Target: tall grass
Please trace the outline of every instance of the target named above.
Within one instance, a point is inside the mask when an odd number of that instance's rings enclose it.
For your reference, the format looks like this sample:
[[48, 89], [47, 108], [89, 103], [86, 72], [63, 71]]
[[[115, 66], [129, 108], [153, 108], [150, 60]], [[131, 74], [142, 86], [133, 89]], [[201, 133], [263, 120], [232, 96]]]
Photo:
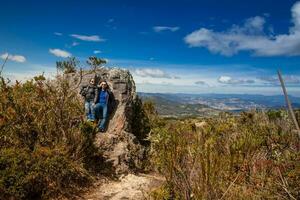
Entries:
[[183, 121], [177, 120], [167, 121], [163, 124], [153, 126], [152, 133], [150, 138], [152, 147], [151, 149], [152, 161], [153, 166], [166, 177], [166, 184], [152, 194], [155, 199], [272, 199], [294, 199], [299, 198], [300, 194], [300, 170], [299, 141], [296, 134], [292, 130], [292, 125], [285, 111], [257, 112], [253, 111], [243, 113], [239, 116], [234, 116], [224, 113], [217, 117], [213, 118], [207, 118], [201, 123], [197, 120], [192, 119]]

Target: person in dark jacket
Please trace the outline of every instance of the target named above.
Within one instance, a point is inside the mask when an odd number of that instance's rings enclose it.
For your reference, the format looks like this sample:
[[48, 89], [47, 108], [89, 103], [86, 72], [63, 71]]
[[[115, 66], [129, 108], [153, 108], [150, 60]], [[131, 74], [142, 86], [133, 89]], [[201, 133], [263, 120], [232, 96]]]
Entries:
[[103, 120], [99, 121], [98, 126], [100, 132], [104, 132], [105, 130], [106, 124], [109, 116], [111, 105], [112, 99], [113, 101], [113, 96], [110, 90], [109, 89], [106, 81], [100, 81], [98, 87], [98, 88], [96, 91], [94, 102], [95, 104], [94, 111], [94, 115], [96, 116], [100, 116], [102, 110], [102, 119]]
[[88, 121], [93, 121], [95, 120], [95, 116], [93, 111], [94, 109], [94, 103], [97, 87], [95, 85], [95, 80], [92, 78], [89, 83], [89, 84], [82, 87], [80, 91], [80, 94], [84, 97], [85, 101], [85, 109], [86, 117]]

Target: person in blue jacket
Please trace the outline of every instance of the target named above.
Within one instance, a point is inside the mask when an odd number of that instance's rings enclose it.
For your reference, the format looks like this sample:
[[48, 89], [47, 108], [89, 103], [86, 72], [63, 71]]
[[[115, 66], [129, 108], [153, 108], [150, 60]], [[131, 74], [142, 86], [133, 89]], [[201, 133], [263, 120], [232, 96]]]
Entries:
[[112, 105], [110, 105], [113, 99], [113, 96], [110, 90], [109, 89], [106, 81], [103, 80], [99, 82], [98, 88], [96, 91], [94, 102], [95, 104], [94, 110], [94, 114], [95, 116], [99, 116], [100, 119], [101, 117], [101, 112], [102, 114], [102, 118], [100, 122], [99, 120], [98, 127], [100, 132], [104, 132], [106, 127], [106, 125], [109, 115], [109, 110], [111, 106]]

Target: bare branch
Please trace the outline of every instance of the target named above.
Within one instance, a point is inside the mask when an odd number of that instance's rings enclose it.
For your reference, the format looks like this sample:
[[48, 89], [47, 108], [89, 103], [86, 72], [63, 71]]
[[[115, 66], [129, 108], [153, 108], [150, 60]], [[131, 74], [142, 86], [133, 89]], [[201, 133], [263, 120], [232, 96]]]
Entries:
[[278, 75], [282, 88], [285, 98], [285, 99], [289, 113], [292, 120], [295, 126], [298, 133], [299, 139], [300, 137], [300, 130], [299, 125], [296, 119], [295, 114], [292, 107], [291, 103], [288, 97], [287, 91], [285, 86], [284, 81], [281, 74], [280, 70], [278, 70]]
[[282, 185], [281, 185], [286, 193], [288, 194], [291, 199], [295, 200], [297, 199], [293, 196], [292, 195], [288, 189], [288, 185], [287, 182], [282, 175], [281, 171], [280, 170], [278, 166], [277, 169], [277, 170], [280, 178], [282, 182]]
[[4, 61], [1, 67], [0, 74], [1, 77], [2, 72], [7, 61], [9, 57], [9, 56], [8, 54]]
[[237, 176], [235, 178], [231, 183], [224, 193], [223, 194], [221, 198], [220, 199], [220, 200], [224, 198], [227, 193], [234, 184], [240, 175], [242, 173], [239, 172]]
[[80, 85], [82, 81], [84, 74], [83, 76], [83, 72], [82, 68], [80, 68], [79, 75], [79, 80], [76, 86], [70, 90], [74, 90], [77, 89]]

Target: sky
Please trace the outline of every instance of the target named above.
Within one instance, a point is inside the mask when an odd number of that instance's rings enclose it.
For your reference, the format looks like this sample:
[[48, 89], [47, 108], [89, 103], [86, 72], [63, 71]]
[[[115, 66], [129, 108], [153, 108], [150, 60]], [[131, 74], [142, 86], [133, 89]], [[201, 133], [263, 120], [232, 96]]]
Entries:
[[23, 81], [33, 76], [45, 72], [46, 77], [53, 77], [56, 73], [56, 61], [63, 60], [70, 56], [74, 56], [80, 60], [83, 68], [87, 67], [84, 61], [90, 56], [96, 56], [108, 60], [107, 67], [120, 67], [130, 70], [136, 83], [138, 92], [183, 93], [228, 93], [273, 95], [282, 93], [276, 74], [278, 69], [282, 71], [289, 94], [300, 97], [300, 1], [284, 0], [273, 1], [269, 0], [222, 0], [199, 1], [193, 0], [167, 0], [163, 1], [153, 0], [96, 0], [74, 1], [68, 0], [34, 1], [0, 0], [0, 65], [8, 55], [8, 61], [2, 74], [13, 81], [17, 79]]

